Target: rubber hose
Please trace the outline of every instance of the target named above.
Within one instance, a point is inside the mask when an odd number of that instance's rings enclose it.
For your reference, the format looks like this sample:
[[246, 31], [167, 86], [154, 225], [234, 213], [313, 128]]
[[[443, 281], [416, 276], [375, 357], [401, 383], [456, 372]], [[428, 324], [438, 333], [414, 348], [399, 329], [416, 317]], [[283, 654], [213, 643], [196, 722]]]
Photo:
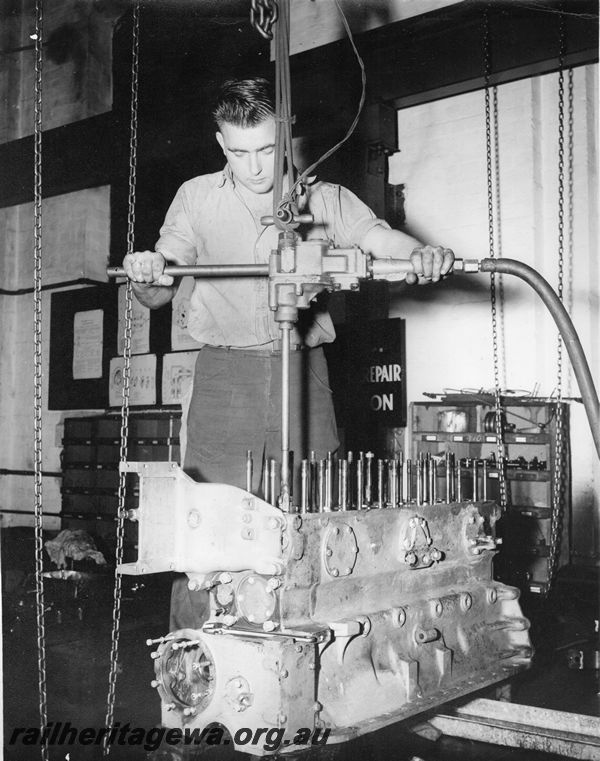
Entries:
[[548, 282], [533, 268], [517, 260], [501, 258], [487, 258], [480, 261], [480, 271], [514, 275], [525, 281], [538, 293], [554, 319], [569, 355], [582, 398], [599, 458], [600, 456], [600, 406], [598, 396], [589, 366], [579, 339], [571, 319], [558, 296]]

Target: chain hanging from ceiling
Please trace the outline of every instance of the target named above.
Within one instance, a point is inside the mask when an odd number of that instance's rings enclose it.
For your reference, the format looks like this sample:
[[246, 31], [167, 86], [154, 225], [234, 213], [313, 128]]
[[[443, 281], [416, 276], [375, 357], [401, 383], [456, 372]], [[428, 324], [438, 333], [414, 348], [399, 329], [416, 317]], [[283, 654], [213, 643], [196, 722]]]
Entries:
[[[489, 256], [496, 257], [496, 240], [498, 240], [498, 255], [500, 255], [500, 187], [499, 154], [498, 102], [497, 87], [491, 85], [491, 49], [489, 7], [487, 6], [484, 18], [485, 113], [488, 234]], [[506, 386], [505, 375], [505, 367], [503, 301], [502, 275], [499, 276], [497, 289], [495, 273], [490, 273], [490, 293], [494, 371], [495, 423], [500, 496], [500, 503], [503, 510], [507, 508], [509, 499], [506, 472], [506, 453], [504, 430], [506, 417], [503, 411], [501, 393], [502, 381]], [[501, 377], [501, 365], [504, 370]]]
[[[118, 571], [123, 559], [123, 552], [126, 511], [126, 471], [121, 467], [119, 476], [114, 585], [109, 682], [105, 725], [108, 729], [113, 726], [118, 669], [122, 589], [122, 577]], [[136, 1], [133, 11], [130, 120], [129, 169], [128, 216], [127, 235], [127, 253], [131, 255], [134, 251], [135, 216], [136, 198], [138, 105], [139, 45], [140, 4]], [[127, 462], [131, 365], [132, 313], [132, 285], [129, 278], [125, 286], [124, 345], [123, 354], [122, 395], [119, 460], [121, 464]], [[111, 748], [105, 735], [103, 747], [103, 755], [108, 756]]]
[[[548, 562], [548, 592], [558, 571], [561, 548], [562, 531], [566, 494], [566, 469], [567, 449], [565, 444], [566, 432], [563, 397], [563, 341], [559, 332], [557, 340], [557, 365], [555, 435], [553, 470], [550, 544]], [[558, 274], [557, 293], [561, 301], [564, 301], [565, 236], [565, 121], [564, 62], [566, 51], [566, 33], [564, 16], [561, 12], [559, 24], [558, 118], [558, 235], [557, 242]], [[567, 79], [569, 116], [567, 137], [568, 181], [567, 193], [569, 197], [568, 220], [568, 241], [572, 236], [572, 197], [573, 179], [572, 175], [573, 81], [573, 71], [569, 70]]]
[[[43, 377], [42, 342], [43, 338], [42, 325], [42, 82], [43, 60], [42, 50], [43, 40], [43, 0], [36, 0], [35, 47], [34, 126], [34, 323], [34, 523], [35, 549], [36, 625], [39, 690], [39, 713], [41, 737], [45, 737], [44, 731], [47, 725], [46, 641], [45, 636], [45, 610], [43, 576], [43, 527], [42, 470], [43, 466], [42, 429], [42, 397]], [[48, 746], [44, 741], [39, 747], [43, 761], [48, 760]]]

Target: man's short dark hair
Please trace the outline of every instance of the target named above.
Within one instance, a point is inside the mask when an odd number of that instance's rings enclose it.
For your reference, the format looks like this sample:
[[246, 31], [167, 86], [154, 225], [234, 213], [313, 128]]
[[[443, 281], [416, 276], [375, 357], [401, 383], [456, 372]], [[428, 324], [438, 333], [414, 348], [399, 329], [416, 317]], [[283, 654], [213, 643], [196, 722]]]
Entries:
[[254, 78], [252, 79], [228, 80], [221, 87], [213, 111], [213, 117], [219, 128], [224, 122], [240, 127], [253, 127], [274, 116], [275, 110], [272, 84], [264, 78]]

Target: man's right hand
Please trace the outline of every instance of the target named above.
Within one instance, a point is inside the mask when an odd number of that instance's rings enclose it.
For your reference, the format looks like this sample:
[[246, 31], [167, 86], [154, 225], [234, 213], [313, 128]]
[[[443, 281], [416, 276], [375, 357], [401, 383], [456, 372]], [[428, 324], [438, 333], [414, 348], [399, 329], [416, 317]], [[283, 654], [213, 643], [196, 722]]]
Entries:
[[166, 259], [161, 253], [153, 251], [144, 251], [126, 255], [123, 261], [123, 267], [128, 278], [134, 283], [143, 283], [154, 286], [171, 286], [174, 282], [174, 277], [167, 275], [163, 272], [166, 263]]

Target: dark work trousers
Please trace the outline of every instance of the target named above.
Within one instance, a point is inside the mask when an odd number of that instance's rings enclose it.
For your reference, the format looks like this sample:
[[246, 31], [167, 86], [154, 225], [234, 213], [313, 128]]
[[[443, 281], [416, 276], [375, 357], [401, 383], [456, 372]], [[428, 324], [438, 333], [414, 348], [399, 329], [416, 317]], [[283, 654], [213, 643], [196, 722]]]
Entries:
[[[252, 492], [262, 496], [262, 463], [266, 457], [281, 461], [281, 352], [204, 347], [200, 351], [196, 362], [192, 394], [187, 423], [187, 444], [183, 469], [197, 481], [229, 484], [246, 489], [246, 453], [252, 451], [254, 464]], [[317, 459], [323, 459], [339, 445], [325, 356], [322, 347], [292, 351], [290, 355], [290, 449], [293, 453], [295, 474], [292, 489], [298, 494], [300, 462], [313, 450]], [[209, 616], [208, 592], [190, 592], [187, 587], [187, 576], [181, 575], [174, 580], [171, 602], [171, 630], [182, 628], [199, 628]]]

